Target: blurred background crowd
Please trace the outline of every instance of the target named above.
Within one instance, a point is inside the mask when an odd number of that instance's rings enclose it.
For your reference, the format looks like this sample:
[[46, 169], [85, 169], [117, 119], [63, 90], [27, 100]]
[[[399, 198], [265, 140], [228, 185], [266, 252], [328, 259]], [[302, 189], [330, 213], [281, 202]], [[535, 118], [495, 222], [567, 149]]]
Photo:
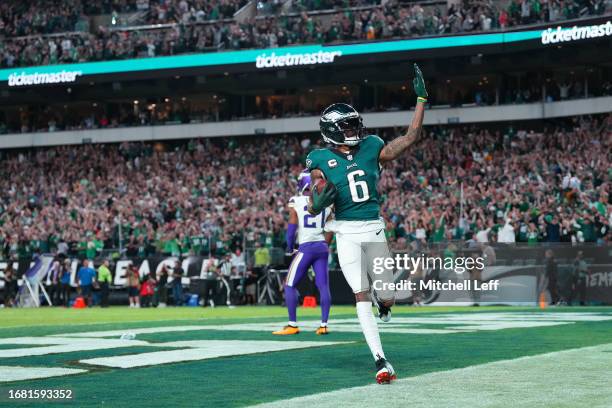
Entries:
[[[287, 217], [286, 202], [296, 191], [296, 177], [303, 168], [306, 154], [320, 141], [316, 135], [263, 136], [248, 138], [197, 139], [184, 142], [64, 146], [51, 148], [3, 151], [0, 166], [0, 249], [4, 258], [28, 257], [34, 253], [55, 252], [93, 258], [107, 250], [121, 247], [131, 256], [156, 254], [179, 255], [195, 254], [223, 256], [243, 247], [283, 247]], [[434, 242], [463, 239], [481, 242], [610, 242], [612, 166], [612, 114], [548, 122], [543, 129], [524, 124], [504, 127], [473, 125], [430, 127], [408, 155], [384, 168], [379, 186], [382, 198], [382, 210], [392, 244], [401, 247], [413, 241]], [[377, 132], [386, 140], [394, 138], [399, 130], [388, 129]]]

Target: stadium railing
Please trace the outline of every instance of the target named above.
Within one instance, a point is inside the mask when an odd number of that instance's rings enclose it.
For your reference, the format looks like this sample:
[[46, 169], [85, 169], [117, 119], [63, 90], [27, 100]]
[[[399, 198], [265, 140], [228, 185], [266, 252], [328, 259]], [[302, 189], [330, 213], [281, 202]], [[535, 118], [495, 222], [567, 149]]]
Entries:
[[[10, 134], [0, 136], [3, 148], [35, 147], [89, 143], [104, 143], [121, 142], [127, 140], [162, 140], [196, 138], [200, 137], [249, 136], [264, 134], [286, 134], [290, 128], [293, 133], [318, 132], [318, 116], [293, 117], [295, 118], [241, 120], [222, 122], [214, 122], [133, 127], [129, 128], [123, 127], [83, 130]], [[572, 100], [556, 102], [475, 107], [430, 109], [425, 117], [424, 125], [432, 125], [464, 123], [476, 123], [502, 121], [537, 120], [588, 114], [607, 113], [612, 105], [612, 96]], [[380, 128], [403, 127], [407, 125], [406, 118], [411, 116], [411, 111], [396, 111], [364, 113], [364, 121], [369, 128]]]

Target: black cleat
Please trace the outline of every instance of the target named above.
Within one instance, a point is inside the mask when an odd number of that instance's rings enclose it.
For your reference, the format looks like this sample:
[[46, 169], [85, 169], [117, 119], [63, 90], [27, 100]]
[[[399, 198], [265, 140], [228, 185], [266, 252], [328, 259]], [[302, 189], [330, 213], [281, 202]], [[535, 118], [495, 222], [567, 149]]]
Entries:
[[389, 322], [391, 319], [391, 307], [386, 306], [381, 302], [377, 300], [376, 301], [376, 306], [378, 311], [378, 315], [382, 322]]

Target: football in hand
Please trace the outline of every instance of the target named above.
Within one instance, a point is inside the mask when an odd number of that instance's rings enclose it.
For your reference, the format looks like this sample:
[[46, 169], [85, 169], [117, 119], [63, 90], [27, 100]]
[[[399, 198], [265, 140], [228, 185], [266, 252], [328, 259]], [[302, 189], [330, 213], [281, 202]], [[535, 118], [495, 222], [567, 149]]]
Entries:
[[327, 183], [325, 179], [320, 178], [316, 180], [316, 181], [314, 184], [314, 189], [318, 192], [316, 193], [321, 194]]

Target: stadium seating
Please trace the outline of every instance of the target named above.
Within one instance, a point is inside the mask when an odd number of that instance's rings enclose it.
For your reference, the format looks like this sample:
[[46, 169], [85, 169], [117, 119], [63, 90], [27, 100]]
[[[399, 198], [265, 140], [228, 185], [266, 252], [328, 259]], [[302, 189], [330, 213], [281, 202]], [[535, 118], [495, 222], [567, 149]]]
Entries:
[[[579, 0], [546, 3], [534, 2], [520, 4], [516, 1], [492, 3], [465, 1], [460, 5], [454, 4], [448, 8], [445, 2], [432, 1], [423, 3], [391, 1], [383, 2], [362, 0], [349, 2], [309, 1], [291, 2], [291, 7], [274, 8], [273, 12], [258, 14], [257, 9], [268, 9], [267, 2], [259, 2], [252, 15], [237, 16], [238, 11], [248, 3], [244, 0], [204, 1], [180, 1], [160, 2], [153, 0], [123, 2], [123, 6], [110, 5], [106, 1], [86, 2], [75, 0], [60, 3], [42, 0], [28, 2], [4, 1], [0, 7], [0, 31], [6, 38], [0, 45], [0, 67], [8, 67], [147, 57], [229, 49], [278, 47], [292, 44], [345, 42], [486, 31], [528, 24], [557, 21], [607, 13], [605, 1], [585, 2]], [[135, 13], [124, 19], [118, 17], [130, 12]], [[98, 13], [107, 13], [106, 18]]]
[[[313, 144], [310, 136], [261, 136], [248, 138], [214, 140], [202, 139], [165, 144], [133, 143], [57, 147], [3, 152], [0, 167], [0, 243], [4, 257], [26, 257], [34, 252], [54, 251], [61, 241], [69, 242], [71, 254], [91, 257], [118, 246], [120, 230], [124, 248], [130, 253], [160, 253], [170, 255], [208, 252], [209, 248], [193, 244], [206, 235], [213, 251], [220, 255], [245, 244], [250, 247], [257, 241], [268, 246], [284, 246], [285, 203], [295, 193], [294, 176], [303, 168], [305, 156]], [[612, 114], [595, 117], [576, 117], [546, 125], [535, 123], [519, 127], [447, 126], [429, 128], [419, 145], [405, 158], [385, 169], [380, 181], [384, 215], [388, 221], [391, 241], [403, 246], [408, 241], [436, 241], [458, 239], [496, 239], [498, 230], [511, 219], [517, 241], [528, 243], [547, 241], [597, 242], [608, 238], [612, 214], [609, 165], [611, 148], [609, 135], [612, 128]], [[393, 131], [389, 129], [378, 132], [386, 139], [393, 137]], [[458, 213], [462, 199], [464, 214]]]

